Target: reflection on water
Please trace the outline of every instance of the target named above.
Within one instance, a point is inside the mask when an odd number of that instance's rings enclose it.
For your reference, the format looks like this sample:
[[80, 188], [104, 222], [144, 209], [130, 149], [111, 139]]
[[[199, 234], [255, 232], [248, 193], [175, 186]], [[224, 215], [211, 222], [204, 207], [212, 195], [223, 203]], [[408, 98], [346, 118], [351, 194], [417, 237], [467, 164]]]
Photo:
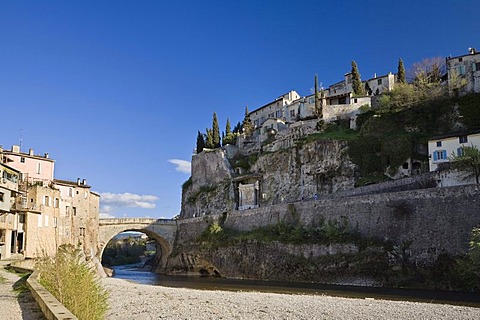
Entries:
[[345, 297], [356, 298], [367, 298], [423, 302], [444, 303], [469, 306], [480, 307], [480, 294], [460, 292], [412, 290], [369, 287], [330, 285], [306, 283], [272, 282], [249, 280], [241, 280], [209, 277], [179, 276], [169, 276], [155, 273], [141, 269], [141, 264], [134, 264], [112, 267], [115, 272], [114, 277], [128, 280], [136, 283], [181, 288], [187, 288], [205, 290], [250, 291], [301, 294], [314, 294]]

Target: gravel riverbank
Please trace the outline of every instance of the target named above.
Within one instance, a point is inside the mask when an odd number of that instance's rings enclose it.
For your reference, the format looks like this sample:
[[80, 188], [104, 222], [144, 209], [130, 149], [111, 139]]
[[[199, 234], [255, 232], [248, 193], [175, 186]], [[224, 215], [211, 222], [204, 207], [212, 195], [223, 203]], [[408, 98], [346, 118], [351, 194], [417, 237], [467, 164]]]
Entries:
[[440, 304], [368, 299], [357, 299], [333, 297], [318, 295], [306, 295], [248, 292], [210, 291], [137, 284], [114, 278], [103, 278], [102, 283], [110, 293], [108, 319], [207, 319], [381, 319], [480, 319], [480, 308], [465, 307]]

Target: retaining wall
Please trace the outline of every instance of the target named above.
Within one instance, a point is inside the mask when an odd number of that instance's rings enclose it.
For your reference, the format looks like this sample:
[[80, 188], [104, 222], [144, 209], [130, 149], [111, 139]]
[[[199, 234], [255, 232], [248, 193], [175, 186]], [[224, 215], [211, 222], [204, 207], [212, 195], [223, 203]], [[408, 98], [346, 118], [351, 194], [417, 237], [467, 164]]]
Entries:
[[462, 254], [468, 251], [471, 230], [480, 225], [480, 186], [476, 185], [424, 189], [376, 194], [330, 199], [316, 200], [268, 206], [249, 210], [229, 212], [225, 215], [213, 215], [200, 218], [179, 220], [177, 240], [177, 244], [187, 243], [195, 239], [211, 222], [224, 220], [224, 227], [247, 231], [258, 227], [294, 219], [304, 226], [320, 225], [324, 221], [346, 221], [350, 227], [365, 236], [391, 241], [398, 246], [409, 243], [407, 251], [412, 260], [420, 264], [431, 263], [442, 253], [454, 254]]

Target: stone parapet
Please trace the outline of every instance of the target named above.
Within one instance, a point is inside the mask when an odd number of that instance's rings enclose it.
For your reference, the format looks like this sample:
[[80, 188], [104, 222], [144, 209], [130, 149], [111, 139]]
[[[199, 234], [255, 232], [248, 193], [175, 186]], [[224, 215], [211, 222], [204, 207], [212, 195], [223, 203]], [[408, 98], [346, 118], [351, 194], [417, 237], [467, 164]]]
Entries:
[[36, 270], [27, 280], [27, 285], [31, 292], [34, 298], [40, 307], [47, 320], [73, 320], [78, 318], [74, 315], [64, 306], [47, 290], [37, 281], [38, 276], [38, 272]]

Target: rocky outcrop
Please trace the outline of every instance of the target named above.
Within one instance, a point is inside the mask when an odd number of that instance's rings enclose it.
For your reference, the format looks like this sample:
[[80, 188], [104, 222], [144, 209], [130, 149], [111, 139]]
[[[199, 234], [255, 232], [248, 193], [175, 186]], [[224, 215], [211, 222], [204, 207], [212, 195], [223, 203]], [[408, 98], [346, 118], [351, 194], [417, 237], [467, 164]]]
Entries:
[[331, 140], [318, 140], [313, 142], [297, 143], [291, 147], [274, 152], [266, 152], [255, 155], [237, 156], [229, 160], [222, 149], [204, 151], [192, 157], [192, 173], [191, 184], [183, 188], [181, 218], [187, 218], [217, 214], [238, 208], [239, 198], [238, 185], [242, 183], [242, 179], [252, 179], [248, 183], [259, 181], [258, 205], [261, 206], [298, 201], [304, 199], [310, 199], [320, 195], [331, 194], [339, 191], [353, 189], [355, 180], [354, 178], [355, 166], [350, 160], [347, 152], [348, 148], [346, 141]]

